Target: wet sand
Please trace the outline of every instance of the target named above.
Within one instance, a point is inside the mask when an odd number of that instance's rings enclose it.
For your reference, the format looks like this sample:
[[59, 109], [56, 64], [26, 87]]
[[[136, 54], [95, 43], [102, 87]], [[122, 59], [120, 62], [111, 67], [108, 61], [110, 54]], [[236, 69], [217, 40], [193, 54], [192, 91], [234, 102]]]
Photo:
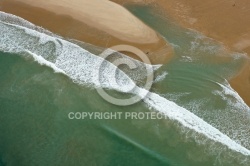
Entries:
[[[45, 3], [39, 3], [43, 1], [32, 1], [32, 7], [26, 3], [32, 0], [2, 0], [0, 3], [0, 10], [17, 15], [35, 24], [43, 27], [55, 33], [63, 36], [67, 38], [71, 38], [79, 40], [103, 47], [108, 47], [119, 44], [127, 44], [135, 46], [144, 51], [149, 57], [153, 64], [165, 63], [170, 59], [173, 52], [171, 47], [155, 32], [150, 28], [138, 20], [134, 22], [138, 22], [144, 28], [138, 28], [136, 32], [146, 28], [146, 37], [144, 31], [136, 35], [128, 36], [124, 38], [124, 34], [117, 32], [117, 23], [112, 23], [113, 20], [107, 24], [104, 22], [96, 24], [98, 27], [95, 26], [96, 21], [91, 22], [90, 16], [82, 20], [77, 16], [78, 12], [73, 14], [71, 12], [67, 13], [67, 8], [58, 10], [59, 7], [48, 8]], [[127, 0], [111, 0], [122, 5], [133, 2], [137, 4], [146, 4], [157, 7], [164, 13], [176, 20], [179, 24], [188, 28], [196, 29], [204, 34], [221, 42], [229, 49], [233, 51], [246, 52], [250, 56], [250, 1], [246, 0], [237, 1], [233, 0], [211, 0], [209, 1], [191, 0]], [[236, 76], [230, 80], [232, 86], [242, 97], [250, 107], [250, 62], [246, 62], [246, 64]], [[130, 34], [133, 30], [134, 26], [132, 26], [127, 32], [125, 28], [125, 33]], [[111, 24], [115, 27], [104, 27]], [[138, 59], [135, 55], [129, 55], [137, 59]], [[81, 15], [92, 13], [90, 11]], [[114, 16], [114, 10], [110, 15]], [[102, 16], [102, 12], [95, 12], [100, 14]], [[98, 3], [99, 9], [102, 8]], [[61, 0], [59, 5], [63, 4]], [[98, 18], [100, 16], [96, 15], [94, 16]], [[53, 0], [49, 3], [56, 1]], [[119, 22], [119, 19], [115, 20]], [[105, 17], [107, 20], [108, 16]], [[131, 18], [136, 19], [131, 16]]]
[[[0, 10], [9, 13], [19, 16], [39, 26], [41, 26], [55, 33], [67, 38], [75, 39], [106, 48], [109, 47], [120, 44], [128, 44], [139, 48], [147, 55], [153, 64], [160, 64], [165, 63], [173, 56], [173, 48], [156, 32], [134, 16], [124, 8], [121, 6], [112, 2], [104, 0], [103, 1], [95, 0], [91, 1], [85, 0], [75, 0], [71, 1], [65, 0], [61, 0], [59, 4], [57, 0], [43, 1], [21, 0], [4, 0], [0, 2]], [[127, 54], [136, 59], [140, 59], [132, 54]]]
[[[225, 46], [234, 51], [246, 52], [250, 58], [250, 1], [246, 0], [235, 1], [229, 0], [228, 1], [222, 0], [198, 1], [199, 0], [180, 0], [176, 1], [170, 0], [171, 5], [175, 6], [174, 11], [170, 10], [171, 6], [165, 5], [169, 12], [185, 26], [196, 29], [200, 31], [210, 37], [222, 42]], [[250, 107], [250, 60], [244, 65], [240, 73], [230, 80], [231, 85], [240, 95]]]
[[[250, 0], [211, 0], [209, 1], [193, 0], [127, 0], [125, 2], [121, 0], [111, 0], [123, 5], [128, 3], [132, 3], [146, 5], [150, 5], [158, 8], [164, 14], [166, 14], [174, 19], [179, 24], [185, 27], [195, 29], [201, 32], [207, 36], [212, 38], [218, 41], [223, 43], [228, 50], [235, 51], [245, 53], [250, 57]], [[231, 86], [235, 89], [250, 107], [250, 60], [246, 58], [246, 65], [243, 66], [241, 71], [233, 78], [230, 81]]]

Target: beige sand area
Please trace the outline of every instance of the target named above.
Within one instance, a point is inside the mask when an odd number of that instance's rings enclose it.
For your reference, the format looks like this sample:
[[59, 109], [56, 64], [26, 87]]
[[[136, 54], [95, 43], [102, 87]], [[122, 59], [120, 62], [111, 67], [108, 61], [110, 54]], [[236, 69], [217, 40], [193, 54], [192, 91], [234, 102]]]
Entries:
[[[207, 1], [203, 0], [124, 0], [111, 0], [123, 5], [127, 3], [131, 3], [154, 6], [157, 6], [158, 10], [161, 11], [174, 19], [181, 25], [185, 27], [195, 29], [203, 33], [208, 36], [217, 40], [221, 42], [228, 48], [233, 51], [242, 52], [246, 52], [250, 58], [250, 0], [211, 0]], [[232, 79], [230, 81], [231, 86], [236, 90], [250, 107], [250, 60], [246, 60], [246, 65], [242, 68], [241, 72]]]
[[126, 41], [140, 43], [153, 43], [158, 42], [159, 38], [153, 30], [147, 26], [134, 16], [127, 11], [126, 9], [119, 5], [109, 1], [95, 0], [59, 0], [61, 1], [55, 0], [15, 0], [18, 1], [23, 2], [35, 7], [43, 8], [61, 15], [68, 15], [75, 19], [84, 22], [90, 26], [109, 33], [109, 34]]
[[153, 6], [156, 6], [152, 4], [157, 4], [165, 13], [171, 16], [180, 24], [186, 27], [196, 29], [200, 31], [208, 36], [218, 40], [222, 42], [231, 49], [237, 51], [246, 51], [250, 55], [250, 0], [211, 0], [207, 1], [195, 0], [135, 0], [110, 0], [121, 4], [132, 3], [141, 4], [145, 4]]
[[[133, 15], [125, 8], [113, 2], [105, 0], [3, 0], [0, 4], [1, 10], [7, 12], [20, 16], [38, 25], [46, 28], [65, 37], [77, 39], [85, 42], [104, 47], [108, 47], [119, 44], [127, 44], [135, 46], [143, 50], [154, 64], [163, 63], [167, 62], [172, 55], [173, 51], [170, 45], [157, 33]], [[160, 50], [168, 50], [163, 54], [159, 54]], [[135, 55], [129, 55], [135, 58], [137, 58]]]

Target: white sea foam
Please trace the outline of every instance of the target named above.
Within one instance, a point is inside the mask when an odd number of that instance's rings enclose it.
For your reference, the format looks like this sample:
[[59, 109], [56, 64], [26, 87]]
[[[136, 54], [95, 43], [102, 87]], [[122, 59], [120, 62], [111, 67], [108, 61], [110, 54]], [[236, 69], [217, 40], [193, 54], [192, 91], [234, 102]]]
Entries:
[[[250, 119], [250, 109], [245, 103], [235, 90], [231, 88], [227, 80], [222, 83], [214, 82], [218, 85], [215, 90], [211, 91], [212, 94], [209, 94], [210, 97], [195, 97], [190, 94], [186, 93], [168, 93], [163, 96], [175, 102], [180, 103], [187, 109], [196, 115], [197, 115], [216, 128], [243, 146], [249, 149], [250, 147], [250, 139], [249, 141], [250, 135], [249, 131]], [[184, 102], [180, 99], [184, 96], [190, 100]], [[190, 97], [187, 96], [190, 95]]]
[[0, 21], [2, 21], [6, 23], [14, 24], [19, 25], [23, 27], [24, 27], [35, 30], [39, 32], [44, 33], [48, 35], [53, 36], [60, 38], [61, 38], [61, 37], [41, 27], [37, 26], [26, 20], [22, 18], [9, 13], [7, 13], [0, 11]]
[[181, 56], [182, 59], [180, 59], [184, 62], [193, 62], [194, 58], [193, 59], [189, 56]]
[[[65, 40], [54, 37], [23, 27], [0, 21], [0, 50], [3, 51], [19, 53], [25, 51], [29, 53], [39, 62], [62, 72], [69, 76], [76, 83], [90, 86], [103, 87], [117, 90], [125, 93], [127, 89], [131, 89], [131, 87], [135, 86], [134, 82], [123, 72], [111, 63], [102, 59], [92, 54], [78, 46]], [[170, 119], [178, 122], [183, 126], [199, 133], [216, 142], [218, 142], [226, 146], [233, 151], [239, 152], [245, 155], [250, 155], [250, 151], [237, 143], [206, 122], [201, 119], [194, 114], [170, 101], [154, 93], [150, 93], [143, 101], [151, 108], [165, 114]], [[47, 55], [47, 46], [50, 42], [54, 43], [57, 51], [50, 51], [50, 55]], [[145, 90], [138, 87], [132, 92], [138, 95], [144, 94]], [[100, 74], [98, 69], [100, 64], [102, 65], [102, 74], [100, 80], [99, 81], [97, 75]], [[115, 77], [118, 78], [119, 84], [115, 83], [116, 79], [108, 73], [114, 73], [113, 70], [117, 70]], [[41, 43], [38, 44], [41, 50], [37, 51], [38, 47], [34, 48], [37, 43], [37, 37]], [[46, 39], [41, 42], [41, 38]], [[53, 58], [49, 59], [51, 55]]]
[[203, 134], [209, 138], [217, 142], [219, 142], [227, 146], [231, 149], [246, 155], [250, 155], [250, 151], [234, 141], [224, 134], [222, 133], [218, 130], [207, 123], [203, 120], [187, 110], [177, 105], [173, 102], [169, 101], [155, 93], [150, 93], [147, 98], [143, 100], [151, 107], [158, 111], [163, 113], [169, 117], [171, 119], [176, 120], [186, 127], [190, 129], [192, 129], [199, 133]]
[[[135, 86], [134, 82], [124, 73], [115, 66], [109, 62], [99, 57], [92, 54], [78, 46], [67, 41], [60, 39], [55, 38], [27, 28], [17, 25], [13, 25], [9, 23], [5, 23], [0, 21], [1, 26], [0, 41], [0, 50], [15, 53], [20, 53], [24, 51], [30, 53], [32, 52], [35, 59], [40, 61], [44, 64], [46, 59], [50, 58], [47, 53], [41, 52], [46, 49], [46, 44], [52, 42], [57, 49], [52, 53], [54, 66], [62, 70], [72, 79], [76, 82], [80, 84], [91, 85], [98, 87], [111, 88], [122, 92], [126, 92], [127, 87], [131, 89], [131, 86]], [[125, 86], [119, 86], [109, 74], [102, 75], [98, 81], [99, 67], [100, 65], [103, 73], [111, 73], [117, 70], [117, 77], [122, 78], [118, 80], [120, 85], [127, 85]], [[35, 48], [33, 43], [37, 42], [37, 38], [42, 39], [38, 41], [40, 45], [41, 51], [39, 51]], [[21, 37], [28, 34], [29, 36], [26, 41]], [[47, 65], [51, 67], [51, 62], [46, 62]], [[38, 55], [44, 56], [42, 60]]]
[[155, 83], [160, 82], [165, 79], [168, 74], [165, 70], [164, 72], [156, 77], [154, 81]]
[[44, 65], [49, 67], [53, 69], [55, 73], [61, 73], [66, 75], [66, 74], [62, 69], [58, 68], [55, 64], [50, 62], [50, 61], [45, 60], [42, 56], [37, 55], [33, 53], [28, 50], [25, 50], [27, 53], [33, 57], [33, 59], [41, 65]]
[[[212, 92], [215, 94], [221, 96], [223, 100], [226, 100], [228, 104], [232, 107], [237, 110], [241, 110], [248, 111], [250, 114], [250, 109], [246, 104], [244, 101], [239, 95], [230, 85], [226, 79], [224, 82], [224, 84], [218, 83], [217, 83], [222, 89], [222, 91], [218, 91]], [[231, 98], [231, 99], [229, 98], [230, 96]]]

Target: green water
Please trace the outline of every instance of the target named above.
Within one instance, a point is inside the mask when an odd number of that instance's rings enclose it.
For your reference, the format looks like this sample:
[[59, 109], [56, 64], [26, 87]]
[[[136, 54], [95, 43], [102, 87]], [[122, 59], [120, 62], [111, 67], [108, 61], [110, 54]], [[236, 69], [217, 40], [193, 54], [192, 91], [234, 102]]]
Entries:
[[[68, 112], [101, 111], [147, 111], [148, 109], [141, 102], [128, 108], [116, 107], [105, 102], [91, 89], [77, 86], [66, 77], [62, 75], [53, 73], [49, 68], [37, 65], [37, 63], [30, 61], [26, 61], [15, 55], [8, 55], [1, 53], [0, 58], [1, 74], [0, 104], [1, 115], [0, 119], [1, 123], [0, 128], [1, 137], [0, 146], [0, 153], [2, 165], [111, 165], [207, 165], [214, 164], [213, 155], [204, 155], [202, 160], [189, 157], [195, 156], [206, 149], [205, 145], [198, 145], [191, 139], [186, 138], [186, 134], [181, 132], [178, 125], [170, 121], [160, 120], [68, 120]], [[220, 147], [219, 143], [216, 147]]]
[[175, 48], [175, 57], [171, 62], [163, 66], [158, 72], [161, 73], [167, 70], [168, 74], [167, 77], [162, 81], [154, 85], [153, 91], [163, 95], [168, 99], [186, 108], [217, 128], [218, 129], [232, 138], [241, 141], [244, 146], [249, 148], [250, 146], [246, 138], [250, 138], [250, 130], [248, 126], [250, 125], [249, 114], [245, 112], [248, 108], [237, 107], [234, 96], [228, 93], [222, 96], [215, 92], [222, 91], [221, 86], [217, 83], [224, 83], [238, 72], [246, 60], [244, 57], [237, 57], [238, 53], [233, 52], [228, 53], [220, 43], [201, 34], [193, 30], [183, 28], [173, 21], [167, 16], [162, 14], [157, 8], [153, 9], [146, 6], [128, 6], [128, 9], [134, 14], [165, 37]]
[[1, 115], [0, 119], [1, 123], [0, 131], [1, 135], [0, 152], [3, 165], [100, 165], [143, 165], [147, 164], [152, 165], [167, 161], [160, 161], [155, 157], [120, 137], [106, 131], [103, 127], [106, 123], [105, 121], [85, 120], [76, 121], [68, 119], [68, 112], [85, 111], [109, 111], [111, 108], [117, 111], [122, 108], [114, 108], [105, 102], [92, 90], [74, 85], [69, 79], [61, 75], [54, 74], [53, 71], [45, 67], [41, 67], [33, 62], [27, 62], [20, 58], [14, 55], [6, 55], [1, 53], [0, 59], [1, 73], [0, 107]]
[[[218, 143], [211, 141], [204, 136], [184, 128], [178, 123], [169, 119], [147, 120], [126, 119], [112, 120], [95, 120], [91, 119], [77, 120], [70, 120], [67, 115], [72, 112], [152, 112], [143, 101], [131, 106], [125, 107], [114, 106], [106, 102], [97, 94], [95, 89], [85, 86], [80, 86], [74, 83], [66, 75], [54, 73], [52, 69], [40, 65], [32, 60], [25, 59], [18, 55], [0, 52], [0, 166], [7, 166], [60, 165], [71, 166], [75, 165], [98, 166], [136, 166], [140, 165], [151, 166], [200, 166], [225, 165], [230, 166], [249, 165], [249, 158], [239, 153], [233, 151]], [[146, 7], [128, 7], [132, 12], [164, 36], [170, 42], [175, 45], [176, 55], [172, 61], [160, 68], [155, 75], [160, 75], [164, 72], [169, 73], [164, 79], [153, 86], [152, 91], [162, 95], [193, 112], [211, 124], [232, 137], [239, 127], [244, 131], [241, 135], [236, 135], [235, 139], [239, 139], [243, 145], [248, 146], [248, 131], [249, 117], [241, 118], [242, 114], [233, 111], [232, 106], [228, 104], [230, 96], [226, 100], [212, 92], [217, 90], [221, 92], [221, 88], [216, 82], [222, 83], [238, 71], [243, 62], [242, 58], [236, 59], [223, 56], [223, 51], [220, 51], [221, 46], [207, 39], [196, 39], [196, 33], [181, 28], [164, 17], [154, 15], [152, 10]], [[197, 48], [191, 49], [194, 41], [198, 42]], [[208, 46], [217, 51], [207, 51]], [[244, 124], [238, 123], [239, 119], [244, 120]]]
[[64, 76], [59, 74], [54, 74], [52, 70], [46, 67], [39, 66], [34, 62], [28, 62], [15, 55], [8, 55], [1, 53], [0, 58], [1, 74], [0, 104], [1, 115], [0, 119], [1, 123], [0, 130], [1, 135], [0, 148], [0, 152], [2, 165], [175, 165], [175, 161], [172, 162], [168, 157], [154, 151], [153, 149], [169, 152], [170, 148], [166, 148], [161, 145], [169, 143], [164, 141], [158, 144], [159, 138], [155, 138], [157, 132], [162, 132], [163, 137], [165, 137], [167, 130], [157, 129], [160, 124], [164, 122], [137, 120], [114, 120], [110, 121], [100, 120], [68, 120], [68, 112], [109, 111], [145, 111], [148, 109], [141, 103], [128, 108], [119, 107], [115, 107], [103, 101], [93, 90], [86, 88], [77, 86]]

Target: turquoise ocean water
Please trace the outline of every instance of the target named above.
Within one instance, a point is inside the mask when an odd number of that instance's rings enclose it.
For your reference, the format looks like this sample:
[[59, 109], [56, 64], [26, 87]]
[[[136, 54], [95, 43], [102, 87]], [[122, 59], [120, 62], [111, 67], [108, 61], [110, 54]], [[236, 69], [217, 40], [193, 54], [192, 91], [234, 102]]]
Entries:
[[[97, 65], [102, 59], [97, 57], [98, 48], [94, 46], [68, 41], [17, 17], [4, 13], [0, 13], [0, 133], [0, 166], [67, 165], [106, 166], [131, 166], [135, 165], [152, 166], [210, 166], [214, 165], [237, 166], [250, 166], [250, 121], [249, 108], [235, 91], [229, 85], [227, 80], [237, 73], [243, 64], [246, 57], [242, 54], [226, 51], [223, 45], [195, 31], [182, 28], [168, 18], [147, 7], [129, 6], [128, 9], [147, 24], [157, 31], [171, 43], [175, 50], [175, 57], [167, 64], [163, 65], [155, 71], [155, 80], [149, 96], [134, 105], [123, 107], [113, 105], [107, 102], [97, 94], [95, 87], [104, 86], [110, 94], [120, 97], [132, 95], [122, 93], [108, 81], [111, 77], [107, 72], [101, 84], [96, 81]], [[166, 119], [127, 119], [123, 118], [115, 120], [106, 119], [88, 119], [72, 120], [67, 116], [71, 112], [145, 112], [160, 112], [166, 115]], [[118, 70], [118, 79], [124, 80], [124, 87], [131, 85], [128, 75], [134, 78], [130, 72], [122, 72], [114, 66], [108, 62], [104, 67], [109, 71]]]

